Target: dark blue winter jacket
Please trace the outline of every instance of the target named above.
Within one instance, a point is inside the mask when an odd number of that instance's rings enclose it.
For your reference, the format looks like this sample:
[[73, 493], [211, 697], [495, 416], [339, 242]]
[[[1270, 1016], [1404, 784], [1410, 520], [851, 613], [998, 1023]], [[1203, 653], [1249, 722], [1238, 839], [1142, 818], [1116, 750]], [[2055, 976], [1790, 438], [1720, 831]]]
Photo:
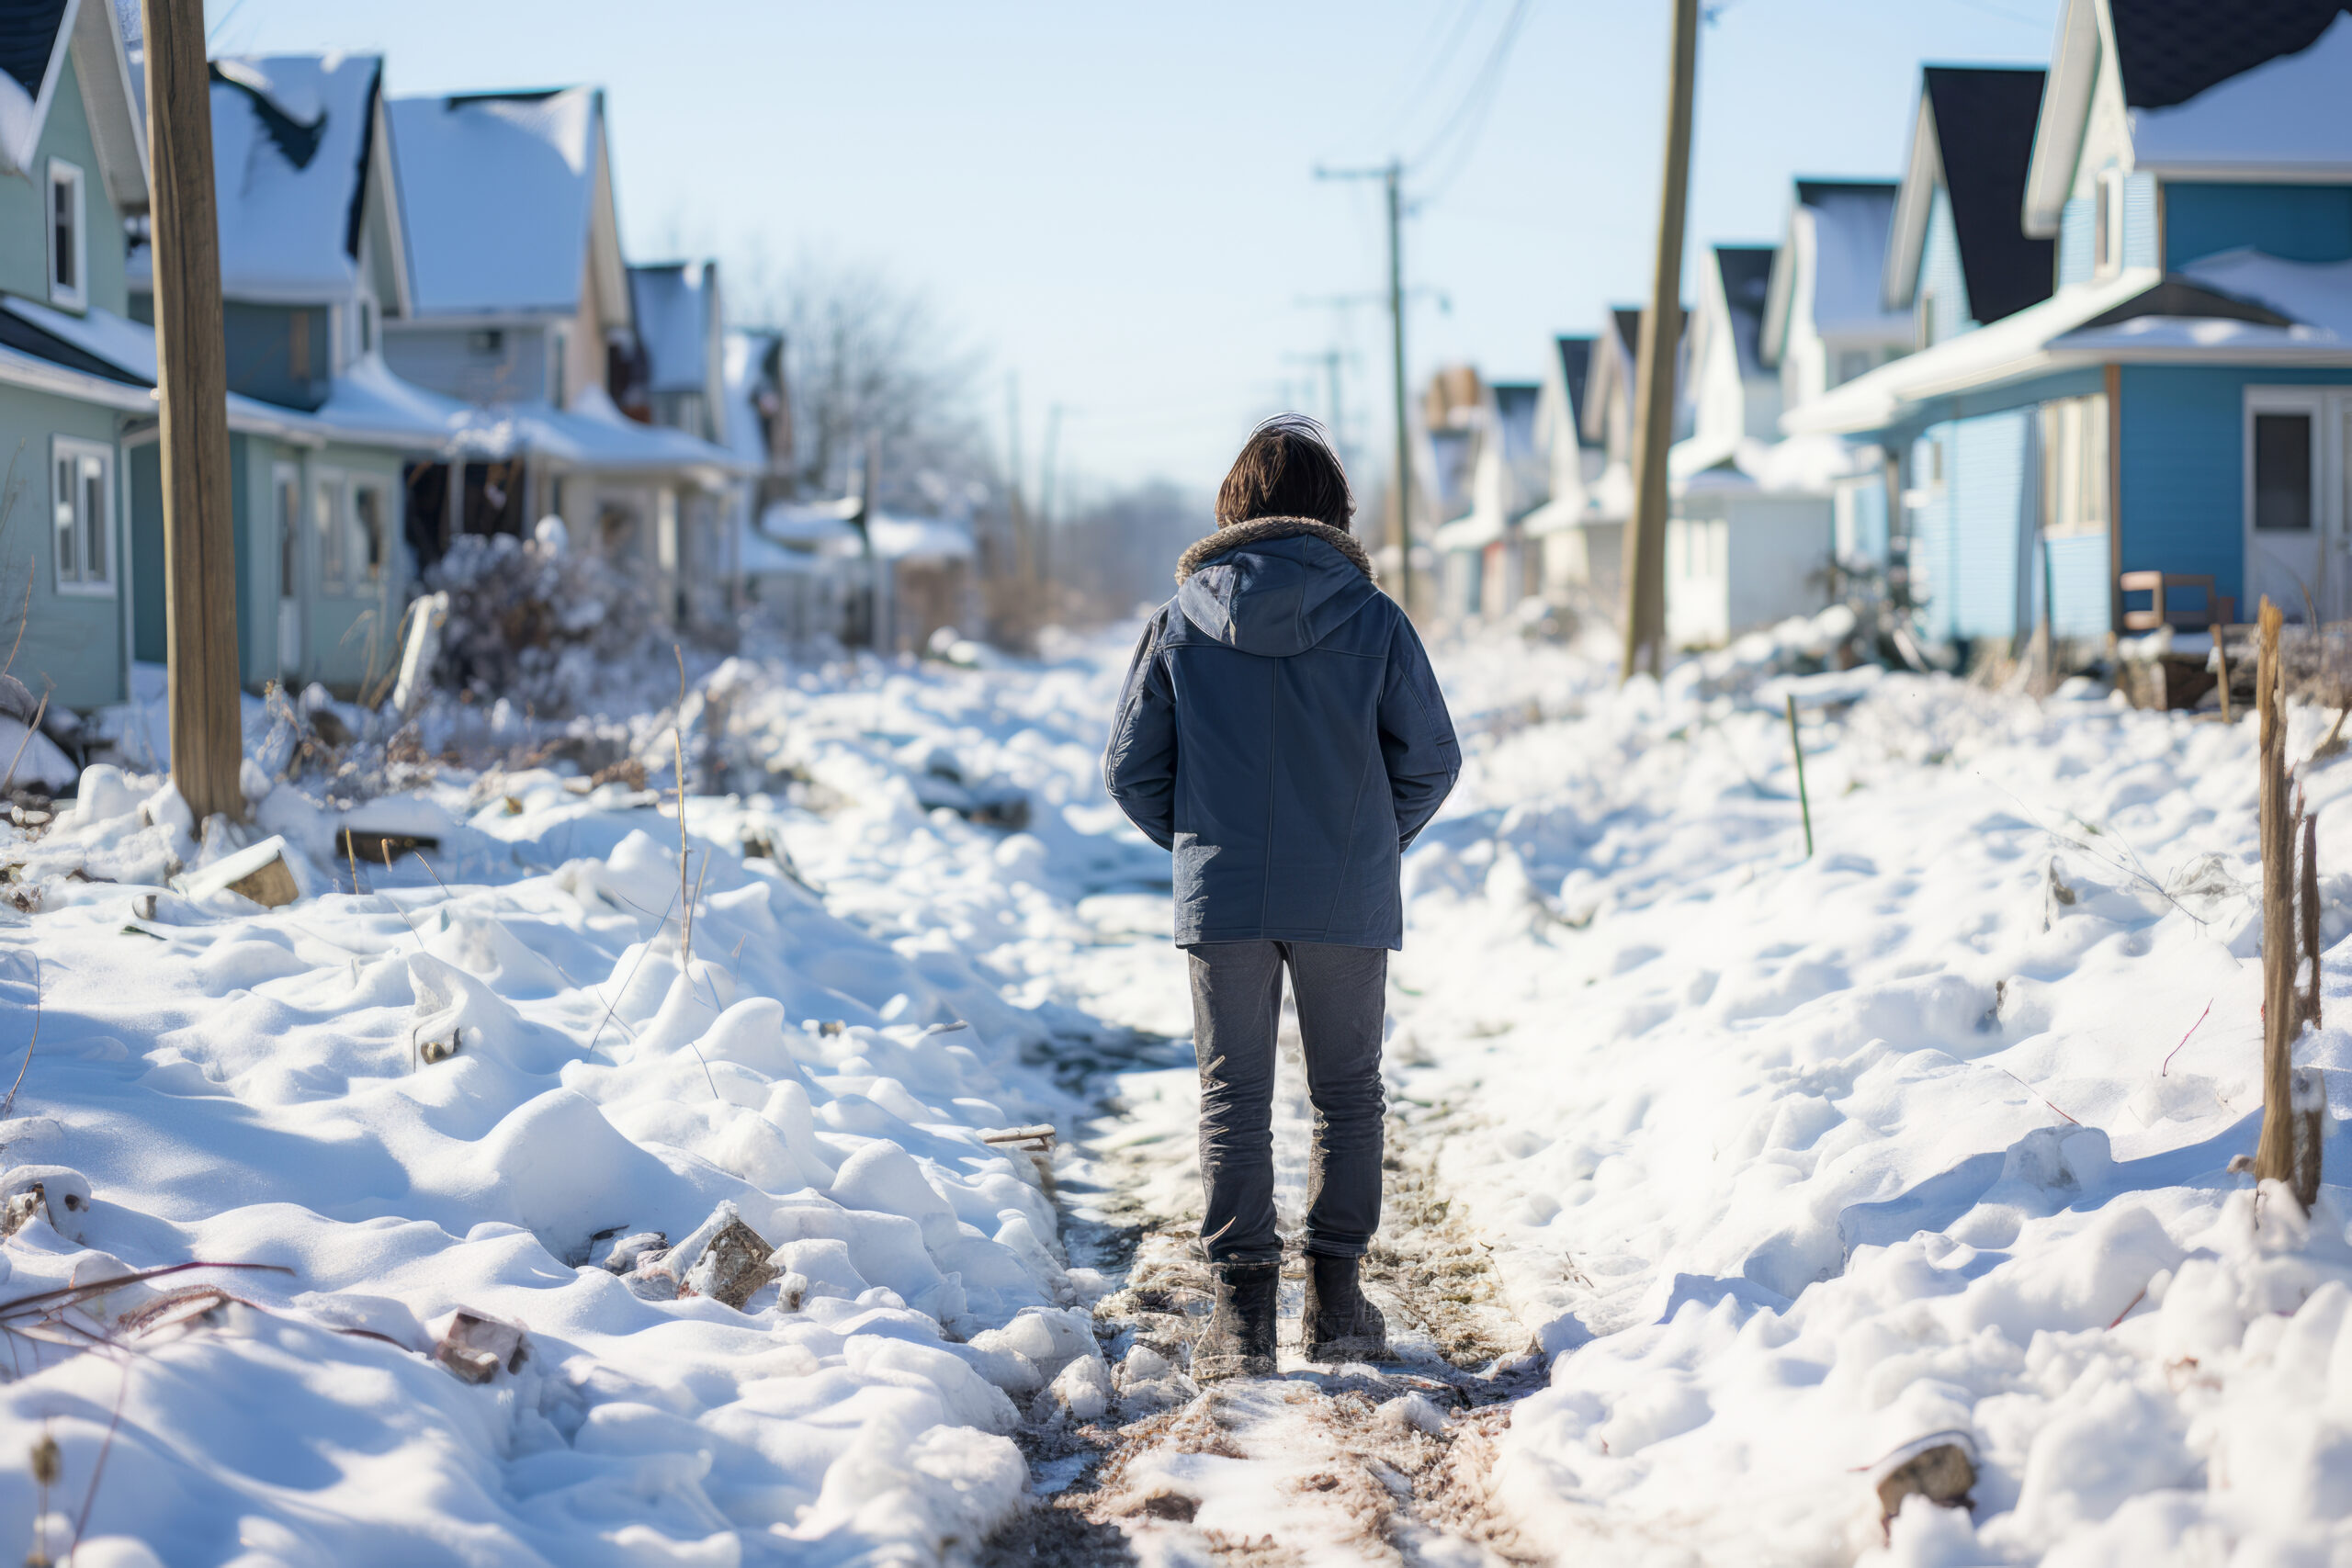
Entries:
[[1417, 634], [1396, 603], [1374, 586], [1370, 563], [1351, 535], [1306, 519], [1272, 518], [1227, 526], [1193, 546], [1179, 567], [1179, 593], [1148, 623], [1125, 682], [1104, 766], [1107, 790], [1128, 818], [1173, 855], [1176, 943], [1271, 940], [1388, 948], [1402, 946], [1399, 855], [1441, 806], [1459, 773], [1460, 752], [1447, 710]]

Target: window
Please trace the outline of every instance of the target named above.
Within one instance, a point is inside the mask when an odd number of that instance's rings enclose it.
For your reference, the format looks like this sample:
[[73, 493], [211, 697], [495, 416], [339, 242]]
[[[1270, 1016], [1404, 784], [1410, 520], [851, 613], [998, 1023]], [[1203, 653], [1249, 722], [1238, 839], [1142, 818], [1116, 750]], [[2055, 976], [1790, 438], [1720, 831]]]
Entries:
[[560, 328], [550, 333], [550, 362], [548, 400], [560, 410], [567, 406], [569, 334]]
[[313, 523], [320, 588], [323, 593], [340, 593], [346, 588], [345, 533], [342, 524], [342, 476], [323, 473], [313, 481]]
[[502, 355], [504, 351], [503, 332], [500, 329], [473, 330], [468, 333], [468, 352], [477, 356], [487, 357]]
[[313, 520], [321, 592], [344, 596], [374, 594], [381, 585], [392, 546], [389, 490], [381, 480], [325, 469], [318, 473], [313, 485]]
[[354, 570], [355, 586], [372, 590], [381, 584], [389, 545], [386, 523], [388, 509], [385, 489], [379, 481], [354, 481], [351, 491], [351, 522], [353, 534], [349, 558]]
[[110, 527], [113, 514], [112, 451], [104, 445], [59, 437], [53, 442], [51, 469], [55, 583], [61, 593], [111, 594], [114, 576]]
[[2041, 407], [2042, 532], [2047, 538], [2104, 533], [2109, 518], [2108, 411], [2104, 395], [2050, 401]]
[[279, 596], [289, 601], [299, 596], [300, 579], [300, 489], [298, 474], [292, 465], [281, 464], [275, 469], [276, 515], [279, 536]]
[[357, 312], [358, 351], [363, 355], [374, 352], [376, 346], [375, 336], [376, 321], [374, 301], [363, 299], [359, 303]]
[[2111, 276], [2121, 268], [2124, 245], [2124, 178], [2121, 170], [2109, 167], [2098, 175], [2094, 218], [2094, 274], [2100, 278]]
[[2256, 412], [2254, 417], [2254, 527], [2266, 532], [2309, 531], [2313, 524], [2312, 415], [2301, 412]]
[[288, 338], [288, 376], [297, 382], [309, 380], [311, 376], [311, 312], [298, 308], [289, 314]]
[[48, 168], [49, 271], [49, 298], [53, 304], [79, 310], [86, 304], [86, 228], [84, 213], [84, 175], [78, 166], [52, 158]]

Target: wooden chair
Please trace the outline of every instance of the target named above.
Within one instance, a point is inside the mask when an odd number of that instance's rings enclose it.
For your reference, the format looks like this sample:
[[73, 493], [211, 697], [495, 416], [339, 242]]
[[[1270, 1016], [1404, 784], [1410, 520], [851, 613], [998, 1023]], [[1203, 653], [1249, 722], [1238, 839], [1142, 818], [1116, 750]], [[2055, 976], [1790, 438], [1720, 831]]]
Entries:
[[[2217, 595], [2212, 574], [2180, 574], [2152, 570], [2137, 570], [2121, 573], [2118, 582], [2122, 593], [2145, 592], [2152, 598], [2148, 609], [2124, 611], [2121, 628], [2128, 632], [2149, 632], [2168, 625], [2182, 630], [2209, 630], [2233, 624], [2235, 604], [2232, 597]], [[2167, 604], [2168, 589], [2201, 589], [2205, 597], [2202, 608], [2196, 610], [2168, 610]]]

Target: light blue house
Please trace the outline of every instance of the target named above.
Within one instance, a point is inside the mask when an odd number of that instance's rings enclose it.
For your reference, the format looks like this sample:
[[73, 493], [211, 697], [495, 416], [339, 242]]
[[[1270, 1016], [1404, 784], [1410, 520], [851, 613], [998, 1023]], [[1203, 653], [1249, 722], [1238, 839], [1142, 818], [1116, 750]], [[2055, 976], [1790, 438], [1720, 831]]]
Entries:
[[129, 64], [108, 6], [100, 0], [58, 3], [0, 5], [0, 610], [9, 646], [25, 622], [12, 671], [61, 713], [117, 701], [127, 695], [131, 569], [124, 546], [121, 479], [126, 436], [154, 418], [152, 389], [76, 340], [125, 326], [124, 220], [147, 209], [147, 173]]
[[[2242, 608], [2266, 593], [2294, 615], [2344, 616], [2352, 601], [2343, 477], [2352, 405], [2352, 22], [2339, 3], [2208, 7], [2177, 0], [2067, 0], [2047, 82], [2038, 80], [2022, 158], [2009, 148], [2030, 73], [1929, 71], [1889, 254], [1887, 301], [1912, 308], [1924, 347], [1783, 416], [1784, 430], [1864, 435], [1888, 446], [1904, 528], [1892, 550], [1919, 602], [1922, 633], [1963, 657], [1973, 642], [2026, 637], [2045, 616], [2059, 637], [2103, 637], [2149, 598], [2121, 592], [2122, 574], [2147, 570], [2201, 580]], [[2202, 624], [2202, 585], [2175, 590], [2166, 608], [2179, 625]]]

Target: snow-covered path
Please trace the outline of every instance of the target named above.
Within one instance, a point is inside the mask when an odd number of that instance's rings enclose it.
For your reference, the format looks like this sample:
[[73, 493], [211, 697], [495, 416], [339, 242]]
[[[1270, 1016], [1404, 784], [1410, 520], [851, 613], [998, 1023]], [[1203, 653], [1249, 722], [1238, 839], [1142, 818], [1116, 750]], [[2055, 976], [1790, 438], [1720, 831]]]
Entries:
[[[2250, 737], [2072, 692], [2046, 705], [1872, 671], [1789, 678], [1800, 627], [1623, 691], [1572, 651], [1508, 640], [1440, 651], [1469, 761], [1461, 791], [1408, 862], [1408, 944], [1392, 976], [1392, 1221], [1374, 1278], [1405, 1332], [1396, 1362], [1199, 1393], [1182, 1380], [1195, 1193], [1183, 971], [1167, 944], [1166, 863], [1101, 799], [1095, 763], [1125, 643], [1091, 637], [1035, 666], [820, 672], [731, 666], [701, 683], [700, 765], [734, 792], [690, 798], [686, 866], [664, 798], [529, 769], [443, 780], [368, 820], [439, 840], [427, 856], [373, 869], [337, 849], [334, 818], [281, 787], [261, 818], [291, 840], [310, 897], [272, 912], [158, 887], [169, 861], [206, 858], [151, 785], [104, 778], [49, 832], [0, 835], [14, 913], [0, 913], [0, 1061], [40, 1041], [1, 1135], [12, 1187], [55, 1166], [0, 1250], [2, 1303], [16, 1374], [0, 1391], [0, 1454], [56, 1438], [59, 1485], [0, 1465], [0, 1543], [70, 1540], [88, 1498], [83, 1562], [991, 1561], [1533, 1559], [1729, 1562], [2316, 1562], [2348, 1546], [2352, 1268], [2334, 1188], [2307, 1228], [2225, 1169], [2252, 1143], [2257, 1103]], [[1972, 1459], [1973, 1513], [1915, 1501], [1885, 1529], [1877, 1482], [1923, 1442]], [[530, 1354], [466, 1384], [433, 1358], [460, 1308], [522, 1325]], [[2351, 769], [2308, 768], [2324, 866], [2352, 865]], [[1804, 856], [1782, 702], [1801, 704], [1818, 853]], [[729, 1213], [774, 1252], [775, 1278], [728, 1289]], [[197, 1260], [280, 1266], [108, 1287], [129, 1270]], [[2340, 1108], [2352, 1032], [2305, 1042]], [[1295, 1191], [1306, 1125], [1293, 1075], [1279, 1136]], [[2325, 875], [2327, 940], [2345, 937], [2352, 878]], [[1004, 1134], [1050, 1121], [1061, 1134], [1050, 1162]], [[2309, 752], [2326, 716], [2298, 714], [2290, 755]]]

